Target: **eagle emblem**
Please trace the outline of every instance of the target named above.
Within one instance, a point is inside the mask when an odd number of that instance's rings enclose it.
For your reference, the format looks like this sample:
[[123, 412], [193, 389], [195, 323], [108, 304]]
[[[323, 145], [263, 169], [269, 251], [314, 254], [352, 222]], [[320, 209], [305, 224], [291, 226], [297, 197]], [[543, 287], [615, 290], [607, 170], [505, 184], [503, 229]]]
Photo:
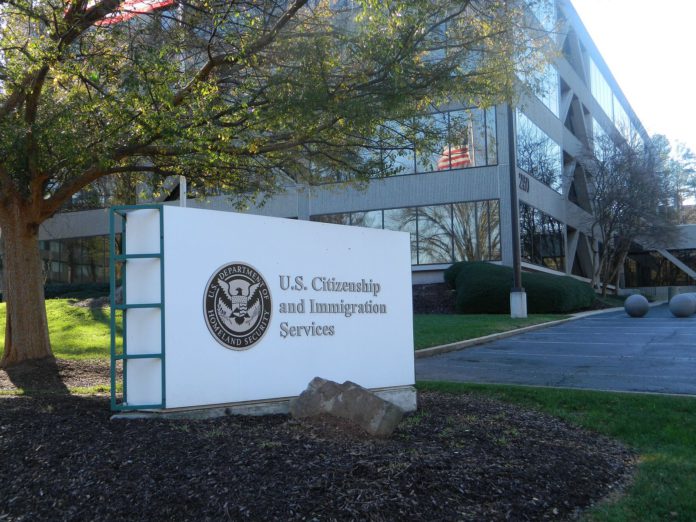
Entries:
[[204, 314], [208, 329], [216, 340], [225, 347], [237, 350], [248, 349], [261, 339], [267, 328], [270, 321], [271, 303], [269, 288], [260, 273], [251, 266], [240, 263], [231, 263], [218, 268], [210, 278], [205, 290], [204, 305]]
[[249, 286], [246, 292], [240, 287], [232, 288], [232, 284], [222, 279], [218, 279], [218, 283], [223, 292], [219, 297], [217, 304], [221, 316], [233, 320], [237, 325], [241, 325], [245, 322], [251, 322], [257, 317], [260, 310], [260, 299], [259, 288], [262, 283], [256, 283]]

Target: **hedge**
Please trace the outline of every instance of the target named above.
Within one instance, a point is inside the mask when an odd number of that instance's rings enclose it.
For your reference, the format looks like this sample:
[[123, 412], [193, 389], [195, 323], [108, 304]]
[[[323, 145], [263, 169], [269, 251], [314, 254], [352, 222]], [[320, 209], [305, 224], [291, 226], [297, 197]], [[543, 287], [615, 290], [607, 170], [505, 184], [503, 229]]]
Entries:
[[[509, 297], [513, 279], [512, 268], [483, 262], [461, 262], [454, 264], [445, 271], [444, 277], [446, 282], [456, 290], [456, 311], [460, 313], [509, 313]], [[522, 273], [522, 283], [527, 295], [527, 307], [529, 313], [567, 313], [589, 308], [596, 299], [595, 293], [589, 285], [570, 277], [539, 273], [526, 273]]]
[[110, 283], [78, 283], [76, 284], [49, 284], [45, 286], [44, 292], [47, 299], [54, 298], [69, 298], [84, 299], [109, 295], [110, 289]]
[[[110, 283], [79, 283], [77, 284], [49, 284], [44, 286], [44, 294], [46, 299], [63, 298], [86, 299], [107, 296], [110, 294]], [[4, 297], [2, 292], [0, 292], [0, 302], [4, 302]]]

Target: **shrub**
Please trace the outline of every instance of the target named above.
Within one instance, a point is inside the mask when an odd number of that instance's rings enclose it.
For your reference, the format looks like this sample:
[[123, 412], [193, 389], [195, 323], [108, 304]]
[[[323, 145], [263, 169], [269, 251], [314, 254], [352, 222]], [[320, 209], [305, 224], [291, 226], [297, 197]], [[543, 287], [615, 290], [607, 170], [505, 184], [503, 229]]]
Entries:
[[45, 298], [67, 298], [84, 299], [109, 295], [110, 289], [109, 283], [79, 283], [77, 284], [50, 284], [45, 286]]
[[[109, 295], [110, 291], [110, 283], [81, 283], [77, 284], [49, 284], [44, 287], [45, 299], [66, 298], [83, 299], [100, 297]], [[2, 292], [0, 292], [0, 302], [4, 302], [4, 297]]]
[[[509, 297], [513, 276], [511, 268], [483, 262], [459, 262], [446, 269], [444, 276], [446, 282], [456, 289], [456, 310], [460, 313], [509, 313]], [[527, 307], [529, 313], [566, 313], [576, 311], [590, 307], [595, 300], [595, 293], [589, 285], [568, 276], [559, 276], [541, 273], [522, 273], [522, 284], [527, 294]]]

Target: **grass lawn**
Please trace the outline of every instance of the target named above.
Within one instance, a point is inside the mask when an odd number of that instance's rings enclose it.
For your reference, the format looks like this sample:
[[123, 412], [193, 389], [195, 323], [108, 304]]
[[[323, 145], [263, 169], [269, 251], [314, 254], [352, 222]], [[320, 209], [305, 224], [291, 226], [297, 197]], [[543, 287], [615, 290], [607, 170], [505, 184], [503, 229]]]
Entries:
[[[108, 358], [110, 341], [109, 309], [94, 309], [71, 306], [68, 299], [47, 299], [46, 304], [50, 337], [55, 357], [69, 359]], [[506, 315], [452, 315], [420, 314], [414, 316], [414, 341], [416, 349], [420, 349], [478, 337], [494, 333], [507, 331], [526, 326], [565, 318], [565, 315], [531, 315], [525, 319], [513, 319]], [[0, 357], [4, 349], [5, 303], [0, 303]]]
[[[71, 306], [67, 299], [48, 299], [46, 303], [49, 331], [53, 352], [56, 357], [66, 359], [79, 359], [108, 358], [110, 343], [110, 314], [108, 309], [94, 309]], [[4, 351], [5, 303], [0, 303], [0, 356]]]
[[597, 301], [598, 301], [609, 307], [623, 307], [625, 300], [627, 296], [623, 296], [609, 295], [602, 297], [601, 295], [597, 295]]
[[638, 472], [634, 483], [620, 500], [596, 507], [584, 519], [595, 521], [696, 521], [696, 414], [696, 398], [650, 395], [504, 386], [458, 384], [448, 383], [420, 383], [418, 389], [443, 391], [455, 393], [468, 392], [482, 393], [506, 401], [544, 411], [583, 427], [621, 440], [639, 454]]
[[455, 342], [507, 331], [527, 326], [566, 318], [568, 315], [544, 315], [540, 314], [532, 315], [524, 319], [512, 319], [509, 315], [497, 314], [463, 315], [418, 314], [414, 316], [414, 342], [416, 350]]

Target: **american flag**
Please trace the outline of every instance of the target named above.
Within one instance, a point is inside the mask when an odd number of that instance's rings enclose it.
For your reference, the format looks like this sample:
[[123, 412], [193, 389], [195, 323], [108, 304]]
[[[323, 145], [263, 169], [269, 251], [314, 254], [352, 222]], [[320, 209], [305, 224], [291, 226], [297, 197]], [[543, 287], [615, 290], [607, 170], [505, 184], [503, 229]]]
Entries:
[[457, 146], [447, 145], [443, 150], [442, 154], [438, 160], [437, 165], [437, 170], [444, 170], [468, 167], [471, 163], [468, 146], [464, 145]]
[[[106, 16], [96, 24], [101, 26], [117, 24], [128, 20], [139, 15], [148, 13], [156, 10], [165, 8], [176, 4], [176, 0], [126, 0], [121, 3], [119, 9]], [[96, 2], [96, 0], [92, 0], [88, 3], [88, 7], [92, 7]]]

